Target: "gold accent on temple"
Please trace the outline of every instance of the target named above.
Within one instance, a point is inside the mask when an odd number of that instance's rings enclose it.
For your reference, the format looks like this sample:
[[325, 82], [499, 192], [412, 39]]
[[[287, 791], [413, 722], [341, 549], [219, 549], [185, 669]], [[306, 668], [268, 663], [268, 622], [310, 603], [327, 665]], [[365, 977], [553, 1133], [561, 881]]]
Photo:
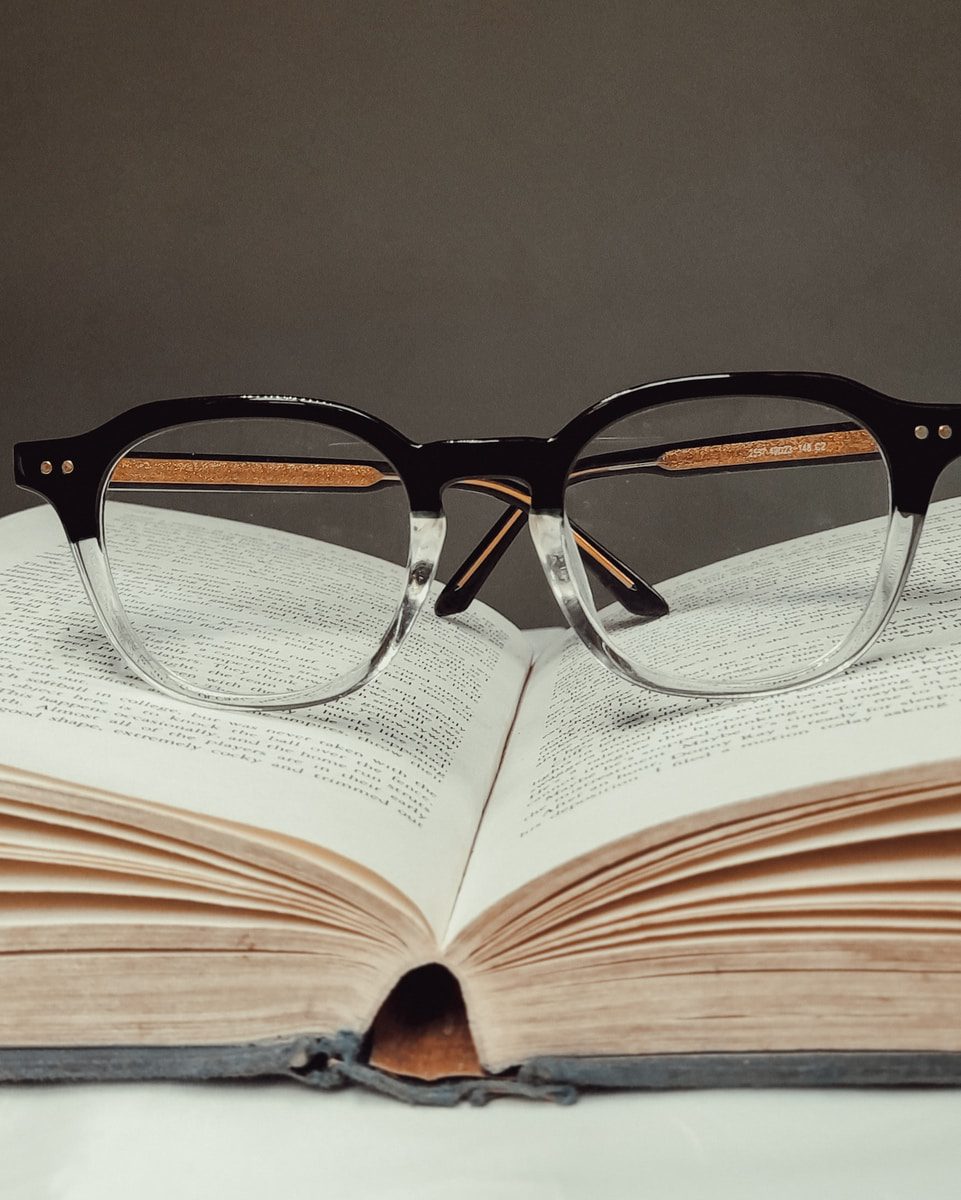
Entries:
[[464, 485], [504, 495], [529, 507], [531, 498], [528, 492], [498, 481], [481, 478], [467, 478], [462, 481]]
[[574, 531], [573, 536], [577, 546], [582, 552], [587, 554], [603, 567], [620, 582], [632, 591], [636, 589], [634, 582], [595, 546], [586, 541], [580, 534]]
[[[579, 549], [597, 562], [627, 588], [634, 590], [635, 585], [631, 578], [622, 571], [595, 545], [588, 541], [580, 534], [573, 531], [574, 540]], [[529, 507], [531, 498], [529, 493], [499, 481], [476, 478], [463, 479], [463, 484], [507, 497]], [[463, 586], [477, 567], [490, 553], [508, 531], [509, 525], [501, 532], [501, 536], [492, 542], [486, 549], [478, 563], [472, 565], [471, 569], [458, 579], [458, 585]]]
[[469, 567], [456, 581], [456, 587], [463, 588], [471, 578], [505, 537], [526, 514], [524, 509], [516, 508], [510, 515], [496, 537], [492, 538], [482, 553], [475, 558]]
[[738, 442], [721, 443], [667, 450], [656, 461], [656, 466], [671, 471], [719, 468], [812, 460], [821, 460], [841, 457], [880, 454], [878, 446], [870, 432], [860, 430], [841, 430]]
[[282, 487], [307, 487], [366, 488], [395, 477], [386, 475], [373, 465], [299, 462], [278, 462], [251, 460], [232, 461], [209, 458], [150, 458], [128, 457], [118, 461], [109, 480], [112, 484], [152, 485]]

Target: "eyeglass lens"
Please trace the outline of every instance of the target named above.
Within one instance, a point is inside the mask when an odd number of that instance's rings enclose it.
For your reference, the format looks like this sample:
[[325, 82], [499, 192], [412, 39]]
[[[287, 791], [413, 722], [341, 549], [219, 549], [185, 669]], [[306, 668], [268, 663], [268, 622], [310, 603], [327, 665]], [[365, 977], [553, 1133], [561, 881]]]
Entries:
[[183, 685], [227, 696], [275, 697], [312, 690], [321, 696], [326, 685], [369, 661], [389, 627], [404, 594], [410, 529], [408, 497], [392, 468], [375, 448], [340, 430], [311, 422], [271, 419], [204, 421], [155, 434], [130, 448], [115, 466], [106, 489], [103, 516], [104, 546], [120, 604], [147, 652]]
[[610, 643], [639, 671], [661, 684], [710, 690], [756, 682], [761, 686], [811, 675], [849, 637], [867, 607], [881, 570], [891, 502], [887, 467], [870, 432], [848, 415], [823, 404], [788, 398], [732, 396], [685, 400], [649, 408], [611, 424], [583, 448], [568, 476], [565, 511], [665, 597], [670, 613], [650, 621], [632, 614], [607, 594], [595, 575], [590, 577], [591, 603]]

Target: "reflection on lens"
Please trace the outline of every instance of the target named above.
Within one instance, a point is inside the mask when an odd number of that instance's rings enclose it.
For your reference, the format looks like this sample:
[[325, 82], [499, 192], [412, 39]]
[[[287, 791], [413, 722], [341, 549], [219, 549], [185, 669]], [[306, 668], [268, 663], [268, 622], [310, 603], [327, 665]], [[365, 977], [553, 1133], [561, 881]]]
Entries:
[[106, 489], [103, 516], [104, 546], [120, 603], [141, 645], [179, 686], [227, 697], [252, 697], [264, 701], [306, 693], [323, 696], [332, 683], [370, 660], [391, 624], [404, 592], [409, 536], [409, 509], [405, 492], [390, 464], [372, 447], [339, 430], [309, 422], [269, 418], [202, 422], [157, 434], [131, 447], [115, 466]]
[[865, 612], [879, 576], [890, 514], [888, 470], [870, 433], [846, 415], [824, 404], [773, 397], [718, 397], [668, 403], [627, 417], [606, 428], [581, 452], [569, 475], [565, 499], [567, 516], [665, 598], [670, 613], [654, 618], [635, 611], [605, 585], [602, 572], [584, 555], [595, 611], [611, 645], [640, 673], [661, 686], [722, 691], [727, 687], [768, 686], [809, 677], [849, 639]]

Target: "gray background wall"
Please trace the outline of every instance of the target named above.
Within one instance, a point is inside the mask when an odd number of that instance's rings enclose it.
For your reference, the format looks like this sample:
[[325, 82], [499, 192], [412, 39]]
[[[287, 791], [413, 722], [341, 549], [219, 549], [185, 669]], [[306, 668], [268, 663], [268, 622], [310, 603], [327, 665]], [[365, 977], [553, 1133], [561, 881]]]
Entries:
[[[371, 409], [416, 438], [552, 432], [583, 406], [626, 385], [677, 374], [751, 368], [836, 370], [902, 396], [952, 401], [961, 391], [959, 232], [961, 228], [961, 85], [958, 80], [961, 4], [944, 2], [612, 2], [187, 2], [0, 2], [0, 230], [0, 442], [78, 431], [134, 403], [162, 396], [227, 391], [281, 391], [323, 396]], [[526, 538], [493, 576], [484, 596], [524, 624], [556, 619]], [[458, 501], [450, 561], [493, 514]], [[0, 473], [0, 512], [33, 503]]]

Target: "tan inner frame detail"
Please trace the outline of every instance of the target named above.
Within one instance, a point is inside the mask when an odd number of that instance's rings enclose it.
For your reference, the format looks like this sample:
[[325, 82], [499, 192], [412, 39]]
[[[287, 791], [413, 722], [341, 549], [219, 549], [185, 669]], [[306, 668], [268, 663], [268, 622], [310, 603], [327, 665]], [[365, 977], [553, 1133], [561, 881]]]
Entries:
[[[231, 461], [208, 458], [143, 458], [121, 458], [111, 474], [112, 483], [154, 485], [166, 484], [295, 487], [326, 487], [367, 488], [383, 481], [396, 481], [397, 475], [386, 474], [373, 465], [299, 462]], [[664, 451], [654, 465], [668, 471], [720, 468], [773, 462], [813, 460], [881, 453], [874, 439], [866, 430], [845, 430], [739, 442], [721, 443]], [[466, 484], [510, 497], [526, 506], [531, 502], [529, 494], [506, 483], [479, 478], [463, 480]]]
[[[144, 458], [122, 458], [114, 467], [110, 482], [121, 484], [348, 488], [365, 489], [385, 481], [397, 481], [398, 477], [367, 464], [232, 461], [209, 458]], [[881, 453], [874, 439], [866, 430], [841, 430], [738, 442], [721, 443], [667, 450], [652, 464], [668, 472], [826, 459]], [[505, 482], [472, 477], [463, 483], [510, 499], [528, 508], [530, 494]], [[580, 550], [591, 557], [628, 588], [634, 584], [602, 551], [575, 532], [574, 540]], [[463, 587], [515, 524], [512, 520], [491, 543], [457, 582]]]
[[[382, 481], [395, 481], [398, 476], [385, 474], [372, 465], [354, 464], [243, 461], [191, 458], [123, 458], [117, 462], [111, 476], [111, 483], [141, 485], [174, 485], [304, 487], [368, 488]], [[464, 483], [508, 497], [528, 507], [531, 499], [528, 493], [499, 481], [471, 478]], [[625, 586], [633, 588], [633, 582], [596, 548], [575, 533], [574, 538], [579, 548], [598, 562]], [[506, 533], [506, 528], [459, 581], [462, 587]]]
[[462, 480], [465, 485], [474, 487], [504, 495], [518, 501], [525, 506], [529, 506], [531, 497], [529, 493], [502, 482], [480, 478], [470, 478]]
[[513, 511], [505, 525], [489, 543], [482, 553], [476, 557], [469, 567], [456, 581], [458, 587], [463, 587], [487, 559], [504, 538], [525, 515], [524, 510], [518, 508]]
[[[613, 562], [597, 548], [588, 542], [580, 534], [573, 532], [574, 540], [578, 548], [595, 560], [626, 587], [634, 589], [634, 584], [630, 578], [615, 566]], [[465, 484], [508, 496], [522, 503], [526, 506], [530, 504], [530, 494], [504, 483], [476, 478], [464, 479]], [[486, 551], [485, 558], [507, 532], [506, 528]], [[461, 586], [477, 567], [472, 565], [472, 570], [460, 578]]]
[[310, 487], [367, 488], [394, 476], [388, 476], [372, 465], [298, 462], [230, 461], [214, 459], [172, 458], [124, 458], [117, 463], [111, 475], [110, 483], [151, 485], [174, 484], [220, 486]]
[[634, 591], [636, 586], [631, 579], [615, 566], [613, 562], [594, 546], [589, 543], [579, 534], [574, 531], [573, 535], [575, 543], [579, 549], [591, 557], [602, 566], [625, 586]]
[[[574, 531], [574, 541], [579, 548], [600, 564], [626, 587], [634, 589], [634, 582], [596, 547], [588, 542], [579, 534]], [[504, 483], [477, 478], [470, 478], [463, 481], [467, 485], [506, 496], [527, 506], [530, 504], [530, 494]], [[484, 552], [465, 574], [458, 578], [458, 585], [463, 586], [478, 567], [489, 555], [511, 528], [513, 522], [500, 532], [499, 536], [491, 542]]]
[[668, 471], [719, 468], [777, 462], [789, 462], [881, 453], [874, 439], [866, 430], [841, 430], [740, 442], [724, 443], [675, 449], [664, 452], [656, 461], [656, 466]]

